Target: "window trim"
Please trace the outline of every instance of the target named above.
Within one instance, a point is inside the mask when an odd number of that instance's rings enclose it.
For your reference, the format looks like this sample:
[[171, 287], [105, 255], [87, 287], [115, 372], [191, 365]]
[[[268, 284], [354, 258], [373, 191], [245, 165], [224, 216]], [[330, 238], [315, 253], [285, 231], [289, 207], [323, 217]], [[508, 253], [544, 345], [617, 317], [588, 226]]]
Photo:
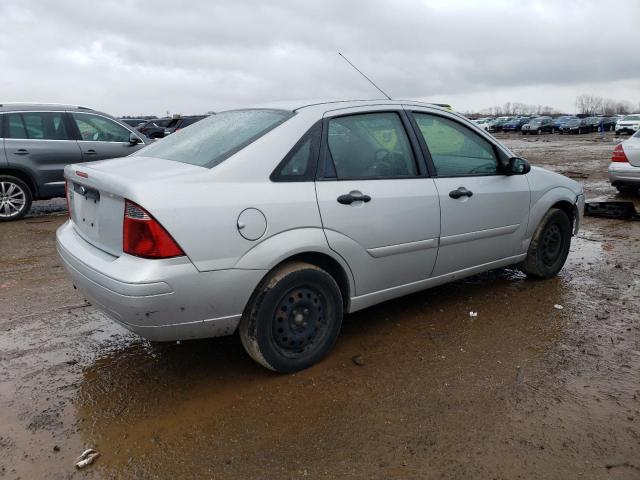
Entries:
[[[318, 120], [304, 133], [274, 169], [269, 178], [271, 182], [278, 183], [288, 183], [311, 182], [315, 179], [317, 174], [321, 149], [323, 126], [322, 120]], [[310, 137], [311, 139], [311, 153], [310, 164], [305, 175], [301, 176], [289, 175], [283, 175], [281, 172], [298, 150]]]
[[[320, 153], [316, 177], [316, 181], [358, 181], [381, 180], [403, 180], [429, 177], [428, 172], [423, 154], [408, 117], [404, 109], [392, 108], [394, 109], [386, 109], [364, 110], [327, 116], [322, 119], [322, 125], [323, 123]], [[413, 155], [413, 159], [416, 169], [416, 174], [409, 176], [381, 176], [359, 177], [338, 177], [337, 172], [328, 144], [328, 139], [329, 121], [339, 118], [363, 115], [377, 114], [380, 113], [389, 113], [396, 114], [400, 119], [404, 131], [407, 137]], [[335, 173], [335, 177], [325, 175], [328, 169]]]
[[[70, 126], [66, 117], [66, 112], [62, 110], [14, 110], [8, 111], [0, 112], [0, 139], [12, 141], [26, 141], [33, 142], [31, 141], [62, 142], [76, 141], [74, 130]], [[5, 120], [5, 115], [19, 114], [22, 121], [25, 132], [28, 136], [27, 128], [22, 115], [32, 113], [59, 113], [61, 116], [68, 134], [70, 138], [64, 139], [29, 138], [15, 138], [8, 136], [9, 130], [9, 122]]]
[[[430, 175], [434, 178], [457, 178], [480, 177], [503, 176], [507, 175], [504, 170], [508, 159], [506, 154], [492, 141], [484, 135], [476, 131], [454, 117], [438, 112], [419, 110], [410, 107], [407, 110], [411, 125], [417, 138], [424, 155]], [[454, 122], [488, 142], [492, 148], [497, 161], [497, 173], [485, 174], [443, 175], [438, 175], [434, 162], [425, 139], [421, 132], [415, 116], [417, 114], [422, 114], [440, 117]]]
[[130, 144], [130, 141], [115, 141], [93, 140], [83, 140], [78, 126], [73, 117], [74, 114], [92, 115], [103, 118], [117, 124], [118, 125], [138, 137], [141, 143], [145, 145], [147, 144], [140, 135], [122, 123], [113, 118], [93, 112], [71, 111], [66, 111], [70, 122], [73, 128], [77, 142], [105, 143], [112, 144]]

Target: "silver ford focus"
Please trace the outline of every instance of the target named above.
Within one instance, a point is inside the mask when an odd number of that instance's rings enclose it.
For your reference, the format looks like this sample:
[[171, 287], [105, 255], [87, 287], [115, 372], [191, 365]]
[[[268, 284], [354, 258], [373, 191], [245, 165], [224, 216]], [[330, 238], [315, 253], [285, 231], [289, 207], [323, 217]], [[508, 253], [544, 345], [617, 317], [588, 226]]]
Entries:
[[68, 166], [65, 171], [70, 218], [57, 232], [57, 249], [75, 285], [95, 305], [125, 327], [153, 341], [211, 337], [239, 333], [247, 352], [265, 367], [282, 372], [301, 370], [320, 360], [331, 349], [340, 330], [343, 314], [494, 268], [515, 265], [532, 277], [547, 278], [557, 274], [567, 258], [572, 234], [576, 234], [585, 205], [581, 186], [569, 178], [532, 166], [512, 154], [504, 145], [463, 117], [438, 106], [414, 102], [385, 100], [292, 105], [285, 108], [233, 110], [214, 115], [124, 158]]

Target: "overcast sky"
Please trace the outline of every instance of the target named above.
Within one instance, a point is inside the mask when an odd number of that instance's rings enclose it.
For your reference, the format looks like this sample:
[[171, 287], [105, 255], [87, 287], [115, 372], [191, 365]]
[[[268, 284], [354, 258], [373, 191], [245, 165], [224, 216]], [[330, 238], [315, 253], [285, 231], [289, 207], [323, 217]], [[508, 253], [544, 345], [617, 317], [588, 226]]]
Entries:
[[37, 101], [82, 104], [117, 115], [196, 113], [282, 100], [377, 98], [381, 95], [336, 55], [339, 49], [393, 97], [452, 103], [456, 110], [482, 109], [508, 101], [550, 105], [569, 112], [575, 111], [575, 97], [583, 92], [632, 102], [637, 108], [640, 98], [640, 0], [552, 0], [548, 1], [440, 0], [322, 0], [318, 1], [270, 0], [170, 0], [136, 1], [120, 0], [0, 0], [0, 101]]

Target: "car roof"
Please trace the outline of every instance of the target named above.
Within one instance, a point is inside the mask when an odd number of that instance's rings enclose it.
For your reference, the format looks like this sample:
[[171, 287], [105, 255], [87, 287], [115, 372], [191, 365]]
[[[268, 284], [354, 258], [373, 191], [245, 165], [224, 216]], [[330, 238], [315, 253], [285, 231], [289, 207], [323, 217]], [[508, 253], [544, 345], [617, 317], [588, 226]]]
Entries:
[[10, 102], [0, 102], [0, 112], [13, 111], [24, 111], [41, 110], [45, 109], [51, 111], [64, 111], [73, 110], [97, 112], [97, 111], [88, 107], [67, 104], [51, 103], [32, 103]]
[[283, 101], [260, 104], [249, 106], [244, 108], [249, 109], [253, 108], [272, 109], [287, 110], [293, 112], [312, 109], [325, 111], [329, 110], [342, 109], [375, 105], [387, 105], [408, 104], [429, 107], [433, 107], [447, 111], [447, 107], [443, 104], [429, 103], [414, 100], [396, 99], [371, 99], [367, 100], [313, 100]]

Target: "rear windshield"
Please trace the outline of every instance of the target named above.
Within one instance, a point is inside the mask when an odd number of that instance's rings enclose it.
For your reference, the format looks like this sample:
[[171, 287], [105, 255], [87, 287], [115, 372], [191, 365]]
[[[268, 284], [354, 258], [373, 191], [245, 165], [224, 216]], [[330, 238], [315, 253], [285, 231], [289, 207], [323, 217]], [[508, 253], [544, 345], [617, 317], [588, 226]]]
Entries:
[[213, 115], [195, 123], [187, 129], [178, 131], [171, 135], [138, 151], [134, 155], [154, 157], [186, 163], [210, 168], [217, 165], [282, 123], [293, 115], [291, 111], [263, 109], [253, 109], [251, 110], [232, 110]]

